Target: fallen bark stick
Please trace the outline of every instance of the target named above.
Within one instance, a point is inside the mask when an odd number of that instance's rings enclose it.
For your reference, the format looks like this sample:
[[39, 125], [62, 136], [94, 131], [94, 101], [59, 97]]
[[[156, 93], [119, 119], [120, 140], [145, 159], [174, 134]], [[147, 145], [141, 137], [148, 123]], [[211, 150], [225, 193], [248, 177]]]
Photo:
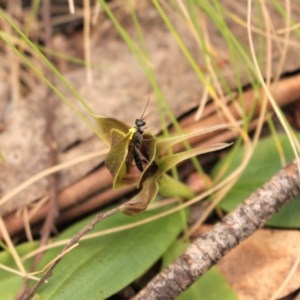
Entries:
[[293, 162], [280, 171], [275, 175], [264, 185], [251, 195], [246, 201], [241, 204], [232, 212], [224, 217], [222, 221], [215, 225], [209, 233], [204, 234], [190, 244], [187, 250], [172, 264], [151, 280], [146, 287], [142, 290], [133, 298], [135, 300], [144, 299], [174, 299], [184, 291], [209, 269], [214, 265], [229, 251], [265, 224], [265, 222], [287, 203], [293, 199], [300, 193], [300, 187], [299, 172], [297, 162]]

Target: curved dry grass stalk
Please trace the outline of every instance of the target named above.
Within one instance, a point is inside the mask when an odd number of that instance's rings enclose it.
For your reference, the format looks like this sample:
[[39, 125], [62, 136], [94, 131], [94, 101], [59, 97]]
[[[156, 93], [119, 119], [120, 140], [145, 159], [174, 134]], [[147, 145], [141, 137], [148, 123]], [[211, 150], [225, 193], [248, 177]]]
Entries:
[[[276, 102], [273, 96], [269, 87], [265, 82], [256, 57], [254, 45], [251, 28], [252, 5], [252, 1], [248, 0], [247, 19], [247, 30], [251, 53], [253, 61], [254, 66], [257, 74], [256, 74], [267, 96], [269, 101], [271, 104], [273, 109], [281, 123], [286, 133], [289, 138], [292, 148], [298, 163], [298, 169], [300, 175], [300, 160], [298, 150], [300, 146], [298, 141], [293, 134], [291, 129]], [[270, 47], [270, 40], [271, 39], [267, 38], [267, 47]], [[267, 14], [263, 8], [264, 15], [267, 19]], [[268, 29], [268, 22], [266, 22], [266, 26]], [[267, 53], [271, 53], [268, 50]]]
[[280, 296], [297, 271], [298, 268], [300, 263], [300, 251], [297, 258], [291, 268], [285, 279], [282, 283], [274, 293], [270, 299], [270, 300], [274, 300], [279, 299]]

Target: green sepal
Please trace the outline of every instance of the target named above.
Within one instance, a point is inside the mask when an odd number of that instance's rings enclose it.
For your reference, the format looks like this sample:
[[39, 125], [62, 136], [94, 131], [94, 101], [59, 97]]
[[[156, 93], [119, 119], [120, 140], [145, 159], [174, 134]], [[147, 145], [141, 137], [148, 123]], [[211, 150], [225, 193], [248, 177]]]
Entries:
[[201, 129], [196, 131], [188, 132], [181, 134], [168, 137], [165, 137], [157, 138], [157, 153], [160, 153], [173, 146], [182, 142], [188, 141], [190, 139], [196, 137], [200, 135], [207, 134], [207, 133], [215, 131], [215, 130], [228, 129], [232, 128], [232, 126], [227, 124], [220, 124], [222, 125], [218, 125]]
[[161, 174], [167, 171], [173, 167], [187, 159], [191, 158], [198, 155], [218, 150], [220, 150], [227, 147], [231, 145], [231, 143], [217, 143], [219, 144], [214, 144], [193, 149], [181, 152], [176, 154], [168, 155], [164, 157], [159, 160], [158, 165], [159, 171]]
[[125, 134], [126, 135], [129, 131], [130, 127], [124, 123], [116, 119], [99, 115], [94, 114], [93, 116], [97, 124], [98, 131], [103, 142], [107, 145], [111, 145], [111, 133], [113, 129], [117, 130]]
[[111, 147], [109, 152], [106, 158], [105, 163], [113, 177], [113, 188], [117, 188], [122, 184], [122, 179], [126, 176], [127, 172], [127, 164], [126, 162], [128, 154], [129, 145], [131, 142], [133, 133], [129, 131], [126, 135], [122, 132], [116, 129], [111, 129]]

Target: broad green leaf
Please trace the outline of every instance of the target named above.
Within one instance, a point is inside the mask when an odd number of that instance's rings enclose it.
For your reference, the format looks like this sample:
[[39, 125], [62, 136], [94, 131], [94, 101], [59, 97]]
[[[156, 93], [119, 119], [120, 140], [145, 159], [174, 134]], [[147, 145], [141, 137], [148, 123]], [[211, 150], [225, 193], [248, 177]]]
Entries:
[[160, 173], [163, 173], [167, 171], [179, 163], [180, 163], [185, 160], [198, 155], [218, 150], [220, 150], [227, 147], [231, 145], [230, 143], [217, 143], [219, 144], [215, 144], [197, 148], [171, 155], [168, 155], [159, 160], [158, 164]]
[[160, 176], [159, 181], [159, 193], [164, 196], [167, 197], [177, 197], [185, 199], [188, 199], [194, 197], [195, 195], [186, 185], [170, 176], [169, 175], [164, 173]]
[[[235, 207], [246, 199], [254, 192], [265, 183], [277, 172], [284, 166], [281, 165], [277, 145], [273, 137], [268, 137], [260, 140], [247, 167], [237, 182], [227, 194], [220, 204], [221, 208], [228, 212], [234, 209]], [[267, 222], [267, 225], [272, 226], [286, 228], [300, 228], [300, 197], [298, 196], [288, 204]], [[279, 141], [287, 162], [291, 161], [295, 158], [288, 139], [285, 135], [279, 135]], [[235, 154], [234, 159], [231, 164], [225, 175], [228, 174], [238, 167], [241, 163], [243, 158], [243, 151], [241, 150]], [[215, 168], [214, 172], [215, 174], [226, 159], [225, 156]], [[299, 140], [300, 135], [297, 136]]]
[[[104, 299], [119, 291], [144, 273], [164, 252], [174, 240], [181, 230], [179, 214], [174, 214], [144, 225], [124, 232], [116, 233], [80, 243], [80, 246], [75, 249], [61, 261], [55, 270], [47, 285], [43, 286], [39, 293], [42, 299]], [[115, 227], [117, 225], [123, 225], [132, 223], [134, 221], [141, 220], [158, 212], [156, 211], [151, 213], [147, 212], [137, 217], [128, 217], [122, 214], [114, 216], [97, 226], [96, 230]]]
[[[11, 273], [5, 270], [0, 267], [0, 288], [1, 294], [0, 298], [9, 300], [16, 298], [16, 294], [21, 288], [24, 282], [23, 278], [17, 275]], [[0, 254], [0, 264], [14, 269], [18, 269], [10, 253], [6, 251], [2, 251]], [[38, 244], [37, 242], [29, 242], [24, 244], [17, 247], [18, 253], [21, 257], [27, 253], [37, 248]], [[30, 268], [30, 264], [33, 260], [29, 260], [25, 262], [25, 266], [28, 270]]]
[[111, 130], [114, 129], [119, 131], [125, 134], [125, 135], [129, 132], [130, 127], [124, 123], [116, 119], [95, 114], [93, 116], [97, 124], [97, 127], [103, 142], [107, 145], [109, 146], [111, 143]]
[[[38, 290], [38, 295], [44, 300], [75, 299], [105, 299], [121, 290], [148, 270], [163, 254], [178, 235], [182, 228], [180, 213], [175, 213], [135, 228], [83, 241], [60, 261], [47, 283]], [[14, 299], [22, 283], [20, 277], [0, 269], [0, 281], [1, 299], [9, 300]], [[144, 213], [136, 217], [130, 217], [120, 214], [111, 217], [96, 225], [95, 232], [123, 225], [127, 225], [164, 211], [162, 208], [154, 211]], [[59, 240], [69, 238], [90, 222], [91, 217], [72, 226], [53, 240]], [[60, 253], [61, 248], [56, 248], [48, 251], [45, 255], [41, 264], [44, 265]], [[32, 250], [32, 243], [28, 243], [30, 247], [25, 244], [16, 248], [22, 255], [27, 252], [21, 249], [25, 246], [28, 252]], [[0, 262], [6, 265], [8, 254], [0, 256]]]

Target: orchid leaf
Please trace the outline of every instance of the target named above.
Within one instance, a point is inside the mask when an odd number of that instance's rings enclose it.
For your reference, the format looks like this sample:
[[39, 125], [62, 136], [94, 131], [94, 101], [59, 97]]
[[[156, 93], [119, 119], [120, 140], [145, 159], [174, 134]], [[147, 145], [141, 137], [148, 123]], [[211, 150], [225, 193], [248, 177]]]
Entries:
[[159, 180], [159, 193], [164, 196], [169, 197], [179, 197], [184, 199], [188, 199], [194, 197], [195, 195], [188, 187], [181, 182], [166, 174], [162, 174]]
[[111, 143], [111, 135], [112, 129], [118, 130], [126, 135], [129, 131], [130, 127], [124, 123], [116, 119], [99, 115], [94, 114], [93, 116], [96, 121], [98, 130], [101, 138], [104, 143], [109, 146]]
[[222, 124], [220, 125], [213, 126], [211, 127], [207, 127], [199, 130], [173, 136], [165, 138], [165, 137], [157, 139], [157, 152], [160, 153], [169, 148], [177, 144], [188, 140], [192, 138], [218, 130], [232, 128], [232, 126], [228, 124]]
[[120, 209], [124, 214], [129, 215], [136, 215], [146, 210], [146, 209], [151, 201], [154, 200], [158, 193], [159, 187], [155, 177], [150, 177], [144, 182], [143, 187], [139, 193], [130, 200], [122, 205], [121, 205]]
[[179, 163], [180, 163], [185, 160], [198, 155], [218, 150], [220, 150], [227, 147], [231, 145], [231, 143], [218, 143], [211, 145], [197, 148], [171, 155], [168, 155], [159, 160], [158, 165], [160, 174], [161, 173], [163, 173], [167, 171]]
[[113, 182], [113, 188], [117, 188], [119, 186], [122, 179], [126, 175], [127, 171], [126, 161], [128, 154], [129, 144], [132, 138], [132, 133], [128, 131], [127, 135], [120, 131], [116, 129], [112, 129], [111, 134], [111, 148], [108, 154], [105, 162], [107, 167], [111, 173], [114, 179]]
[[[138, 226], [138, 224], [132, 228], [125, 231], [116, 230], [120, 225], [123, 229], [134, 222], [138, 222], [166, 211], [170, 206], [146, 212], [133, 219], [122, 214], [118, 214], [104, 220], [96, 225], [93, 232], [98, 233], [113, 229], [114, 233], [107, 234], [80, 241], [80, 245], [68, 253], [55, 268], [52, 275], [31, 299], [53, 300], [101, 299], [115, 299], [119, 293], [131, 283], [144, 274], [155, 264], [175, 240], [183, 228], [181, 213], [177, 212]], [[17, 299], [17, 294], [24, 284], [24, 280], [19, 272], [9, 272], [1, 267], [0, 272], [0, 299], [6, 300]], [[21, 245], [16, 246], [16, 251], [21, 258], [25, 268], [29, 273], [34, 259], [27, 257], [40, 246], [38, 242], [28, 242]], [[96, 216], [92, 215], [72, 225], [53, 240], [58, 241], [69, 239], [76, 234]], [[57, 256], [61, 248], [50, 248], [45, 253], [37, 269], [39, 270]], [[4, 265], [17, 270], [17, 266], [9, 251], [0, 251], [0, 266]]]

